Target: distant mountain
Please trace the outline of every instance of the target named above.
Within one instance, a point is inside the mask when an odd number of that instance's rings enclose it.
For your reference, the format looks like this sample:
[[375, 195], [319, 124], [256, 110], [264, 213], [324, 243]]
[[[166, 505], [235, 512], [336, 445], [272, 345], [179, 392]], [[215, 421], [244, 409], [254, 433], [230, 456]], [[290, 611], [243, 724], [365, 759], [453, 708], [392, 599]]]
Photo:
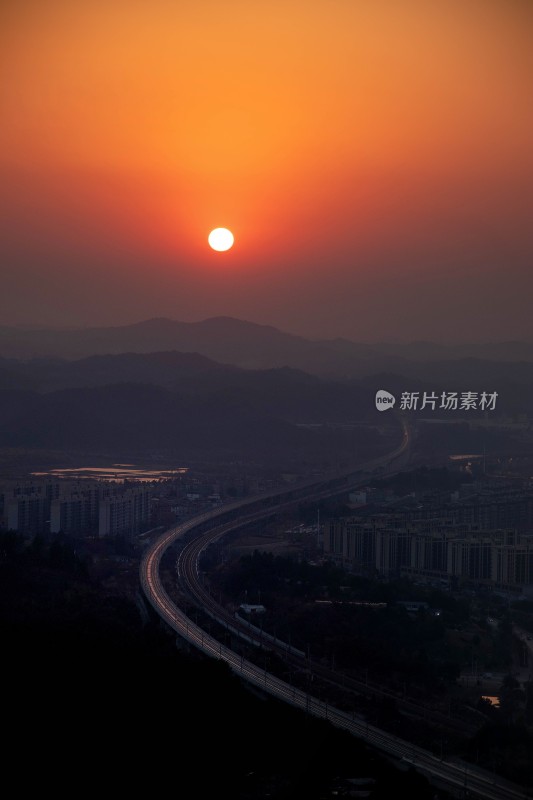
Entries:
[[[173, 350], [185, 352], [198, 352], [211, 358], [232, 363], [240, 363], [248, 359], [259, 361], [267, 356], [270, 362], [268, 366], [285, 366], [285, 348], [297, 351], [306, 344], [306, 340], [281, 332], [274, 328], [223, 317], [219, 317], [196, 323], [185, 323], [168, 319], [153, 319], [130, 325], [117, 327], [64, 330], [22, 330], [4, 327], [0, 328], [0, 354], [5, 357], [25, 358], [40, 357], [78, 358], [98, 354], [112, 354], [128, 352], [144, 353]], [[260, 366], [251, 363], [245, 366]], [[279, 357], [279, 364], [273, 363]]]
[[63, 359], [34, 359], [27, 361], [0, 359], [0, 386], [7, 387], [9, 383], [8, 379], [11, 375], [14, 387], [22, 386], [44, 392], [77, 387], [93, 387], [121, 383], [145, 383], [170, 388], [182, 387], [187, 391], [191, 391], [191, 387], [216, 385], [242, 372], [241, 368], [220, 364], [196, 353], [183, 353], [166, 351], [158, 353], [126, 353], [118, 355], [97, 355], [78, 360], [70, 361]]
[[9, 366], [4, 369], [0, 359], [0, 380], [5, 376], [0, 388], [15, 390], [30, 388], [35, 392], [51, 393], [69, 389], [88, 389], [126, 384], [132, 384], [164, 388], [186, 398], [194, 397], [234, 407], [252, 409], [257, 414], [273, 416], [294, 422], [325, 422], [368, 419], [374, 414], [373, 396], [356, 382], [350, 383], [322, 379], [299, 370], [286, 367], [275, 369], [251, 370], [220, 364], [198, 354], [169, 352], [162, 353], [95, 356], [77, 361], [56, 360], [4, 361]]
[[26, 391], [0, 391], [0, 448], [62, 449], [71, 452], [144, 453], [163, 452], [198, 458], [222, 453], [263, 459], [273, 458], [294, 461], [320, 460], [327, 461], [342, 455], [351, 459], [356, 455], [364, 456], [386, 447], [388, 442], [373, 428], [339, 434], [335, 428], [302, 427], [288, 420], [268, 413], [268, 409], [237, 397], [222, 398], [213, 394], [201, 396], [184, 396], [160, 387], [137, 384], [121, 384], [94, 388], [69, 389], [43, 394]]
[[[372, 454], [386, 448], [390, 426], [396, 426], [393, 415], [376, 411], [374, 399], [377, 389], [389, 390], [399, 400], [402, 392], [415, 392], [472, 391], [498, 392], [497, 414], [533, 414], [533, 362], [494, 362], [470, 358], [434, 362], [410, 360], [389, 356], [368, 361], [359, 374], [329, 379], [288, 366], [255, 370], [217, 362], [199, 353], [166, 351], [160, 352], [95, 355], [77, 360], [46, 358], [26, 360], [0, 359], [0, 449], [6, 447], [109, 453], [164, 453], [196, 458], [217, 456], [290, 462], [331, 464]], [[420, 410], [414, 416], [432, 413]], [[272, 338], [285, 335], [277, 331]], [[379, 369], [385, 363], [393, 367]]]
[[356, 352], [355, 347], [362, 356], [370, 351], [384, 355], [416, 361], [456, 359], [463, 358], [474, 358], [507, 361], [533, 360], [533, 343], [521, 341], [514, 341], [490, 343], [471, 343], [450, 345], [423, 341], [417, 341], [406, 343], [397, 343], [377, 342], [370, 344], [355, 343], [349, 340], [339, 338], [319, 342], [347, 355]]
[[441, 345], [428, 342], [364, 344], [341, 339], [314, 341], [280, 331], [276, 328], [226, 317], [216, 317], [199, 322], [187, 323], [166, 319], [153, 319], [126, 326], [65, 330], [28, 330], [0, 327], [0, 355], [7, 359], [57, 358], [78, 359], [96, 355], [174, 351], [199, 354], [219, 362], [250, 369], [263, 369], [290, 367], [326, 377], [349, 378], [380, 372], [409, 373], [412, 364], [457, 360], [468, 358], [507, 362], [533, 362], [533, 342], [508, 342], [491, 344]]
[[485, 391], [499, 393], [498, 409], [505, 413], [533, 413], [533, 362], [494, 362], [471, 358], [432, 362], [392, 359], [392, 367], [382, 369], [383, 360], [376, 358], [357, 374], [347, 377], [320, 377], [292, 367], [249, 369], [220, 363], [199, 354], [166, 351], [151, 353], [130, 353], [93, 356], [78, 360], [52, 359], [34, 359], [27, 361], [0, 358], [0, 388], [10, 392], [29, 390], [40, 393], [50, 393], [71, 389], [88, 389], [125, 384], [133, 384], [164, 388], [183, 397], [210, 398], [215, 402], [253, 410], [257, 414], [271, 416], [295, 423], [363, 421], [375, 417], [374, 396], [377, 389], [386, 389], [399, 398], [402, 392]]

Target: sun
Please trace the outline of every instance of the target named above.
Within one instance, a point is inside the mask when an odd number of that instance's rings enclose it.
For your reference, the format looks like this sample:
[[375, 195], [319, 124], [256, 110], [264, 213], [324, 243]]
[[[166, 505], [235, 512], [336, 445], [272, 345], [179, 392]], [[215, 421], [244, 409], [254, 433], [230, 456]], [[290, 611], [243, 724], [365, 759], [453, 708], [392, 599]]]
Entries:
[[211, 248], [220, 252], [229, 250], [234, 245], [234, 237], [231, 231], [225, 228], [216, 228], [209, 233], [208, 242]]

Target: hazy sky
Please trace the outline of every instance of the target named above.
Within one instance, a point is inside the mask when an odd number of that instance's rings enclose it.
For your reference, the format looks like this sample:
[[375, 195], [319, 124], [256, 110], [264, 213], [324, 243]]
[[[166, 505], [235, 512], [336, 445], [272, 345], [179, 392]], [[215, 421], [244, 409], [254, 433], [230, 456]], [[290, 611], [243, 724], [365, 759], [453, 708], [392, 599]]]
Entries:
[[[2, 0], [0, 7], [0, 324], [92, 325], [126, 323], [160, 315], [189, 321], [222, 314], [274, 325], [303, 335], [387, 340], [434, 339], [441, 341], [533, 338], [533, 2], [526, 0], [111, 0]], [[213, 253], [206, 243], [210, 229], [227, 225], [235, 234], [235, 247], [227, 253]]]

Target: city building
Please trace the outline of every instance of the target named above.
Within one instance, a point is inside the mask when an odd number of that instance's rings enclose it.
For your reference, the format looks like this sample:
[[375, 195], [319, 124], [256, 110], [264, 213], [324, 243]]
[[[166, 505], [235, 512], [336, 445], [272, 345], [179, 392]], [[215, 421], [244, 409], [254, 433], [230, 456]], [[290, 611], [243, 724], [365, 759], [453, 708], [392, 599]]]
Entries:
[[123, 493], [105, 497], [100, 501], [99, 508], [98, 537], [123, 534], [131, 536], [140, 533], [149, 526], [151, 506], [150, 502], [151, 494], [150, 490], [142, 488], [134, 489], [130, 488]]
[[391, 578], [403, 575], [416, 576], [429, 580], [438, 579], [450, 582], [503, 587], [533, 586], [533, 533], [523, 533], [516, 528], [487, 529], [481, 526], [478, 518], [469, 522], [456, 520], [441, 509], [442, 516], [417, 518], [417, 514], [382, 513], [374, 515], [350, 517], [332, 520], [326, 524], [324, 534], [324, 555], [336, 564], [357, 574], [376, 574]]

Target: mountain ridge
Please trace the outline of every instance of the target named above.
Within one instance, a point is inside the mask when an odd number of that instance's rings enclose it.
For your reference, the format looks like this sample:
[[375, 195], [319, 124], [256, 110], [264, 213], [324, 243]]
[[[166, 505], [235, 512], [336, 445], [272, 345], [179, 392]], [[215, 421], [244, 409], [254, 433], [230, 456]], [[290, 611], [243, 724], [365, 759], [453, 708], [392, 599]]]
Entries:
[[282, 331], [275, 327], [226, 316], [218, 316], [195, 322], [183, 322], [165, 317], [152, 318], [128, 325], [61, 330], [55, 329], [24, 330], [5, 326], [0, 327], [0, 355], [5, 359], [12, 358], [30, 360], [36, 358], [79, 360], [90, 356], [173, 351], [195, 353], [220, 363], [248, 369], [291, 367], [326, 378], [349, 378], [369, 374], [369, 370], [377, 371], [412, 372], [410, 365], [425, 362], [457, 361], [465, 358], [511, 363], [522, 362], [533, 363], [533, 343], [523, 341], [454, 345], [420, 341], [403, 344], [381, 343], [361, 343], [342, 338], [314, 340]]

